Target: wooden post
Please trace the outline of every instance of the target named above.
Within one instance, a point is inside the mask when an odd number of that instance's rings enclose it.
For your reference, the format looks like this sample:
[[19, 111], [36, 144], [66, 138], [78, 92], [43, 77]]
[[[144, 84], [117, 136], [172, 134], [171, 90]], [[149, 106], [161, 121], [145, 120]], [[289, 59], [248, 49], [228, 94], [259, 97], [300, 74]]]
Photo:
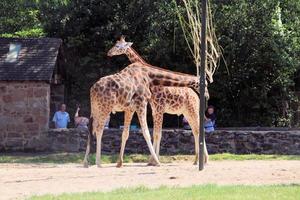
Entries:
[[201, 6], [202, 10], [201, 17], [201, 53], [200, 74], [200, 83], [199, 81], [200, 87], [200, 107], [199, 112], [200, 120], [200, 124], [199, 129], [200, 127], [199, 134], [200, 134], [199, 139], [199, 171], [203, 170], [204, 168], [204, 148], [205, 134], [204, 125], [205, 105], [205, 95], [204, 97], [205, 91], [205, 82], [206, 76], [205, 72], [206, 60], [206, 42], [207, 16], [207, 0], [201, 0]]

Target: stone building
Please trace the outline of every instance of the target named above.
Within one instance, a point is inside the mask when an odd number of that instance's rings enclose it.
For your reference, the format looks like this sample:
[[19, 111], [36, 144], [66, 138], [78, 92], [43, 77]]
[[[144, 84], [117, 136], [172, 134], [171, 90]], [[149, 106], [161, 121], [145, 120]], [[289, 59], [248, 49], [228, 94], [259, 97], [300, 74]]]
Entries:
[[13, 150], [28, 150], [33, 149], [42, 133], [49, 128], [50, 115], [54, 112], [58, 103], [64, 100], [63, 72], [60, 46], [62, 43], [61, 39], [52, 38], [22, 39], [14, 38], [0, 38], [0, 151]]

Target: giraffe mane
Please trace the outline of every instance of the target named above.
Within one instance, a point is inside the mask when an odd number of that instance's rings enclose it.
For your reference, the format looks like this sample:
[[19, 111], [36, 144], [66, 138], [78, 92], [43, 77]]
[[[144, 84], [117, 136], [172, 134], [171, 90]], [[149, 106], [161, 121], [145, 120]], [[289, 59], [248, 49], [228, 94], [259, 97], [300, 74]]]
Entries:
[[185, 76], [193, 76], [195, 75], [178, 72], [175, 72], [171, 70], [166, 69], [152, 65], [146, 62], [132, 47], [129, 47], [131, 51], [132, 50], [134, 52], [137, 57], [139, 57], [139, 60], [140, 58], [143, 62], [142, 64], [145, 66], [159, 70], [172, 73]]
[[131, 47], [129, 47], [132, 52], [133, 50], [133, 53], [144, 63], [142, 64], [151, 65], [149, 64], [138, 54], [136, 50]]

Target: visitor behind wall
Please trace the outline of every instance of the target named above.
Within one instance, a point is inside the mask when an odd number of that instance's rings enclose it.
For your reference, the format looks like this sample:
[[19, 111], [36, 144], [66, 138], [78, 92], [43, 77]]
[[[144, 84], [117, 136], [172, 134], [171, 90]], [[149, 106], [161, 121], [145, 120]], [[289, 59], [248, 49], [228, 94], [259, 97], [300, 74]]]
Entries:
[[81, 106], [77, 105], [77, 109], [74, 117], [75, 127], [78, 128], [88, 129], [89, 119], [85, 117], [83, 117], [79, 115], [80, 107]]
[[104, 129], [109, 129], [110, 116], [109, 116], [105, 123], [105, 125]]
[[215, 127], [216, 117], [214, 108], [211, 104], [207, 109], [205, 113], [205, 125], [204, 123], [205, 132], [210, 133], [214, 131], [215, 129]]
[[184, 116], [183, 119], [183, 128], [186, 130], [190, 130], [191, 128], [186, 118]]
[[54, 116], [52, 120], [55, 124], [55, 128], [67, 128], [68, 123], [70, 122], [70, 118], [68, 113], [66, 111], [66, 106], [65, 104], [61, 104], [60, 109], [59, 111], [55, 112]]

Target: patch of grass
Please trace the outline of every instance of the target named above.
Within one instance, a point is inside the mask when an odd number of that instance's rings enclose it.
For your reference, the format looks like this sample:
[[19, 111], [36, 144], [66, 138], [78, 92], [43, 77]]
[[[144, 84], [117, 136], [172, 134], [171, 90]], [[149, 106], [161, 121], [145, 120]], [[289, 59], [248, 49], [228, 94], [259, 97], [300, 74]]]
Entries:
[[300, 185], [284, 185], [262, 186], [228, 186], [206, 185], [201, 186], [196, 186], [184, 188], [175, 188], [161, 187], [157, 189], [148, 189], [144, 187], [140, 187], [132, 189], [120, 189], [110, 192], [105, 193], [103, 192], [95, 192], [81, 193], [65, 194], [56, 196], [52, 195], [36, 196], [30, 198], [30, 200], [53, 200], [57, 199], [62, 200], [110, 200], [151, 200], [155, 199], [166, 200], [172, 199], [173, 200], [186, 200], [184, 199], [193, 200], [262, 200], [299, 200], [300, 194]]
[[[0, 163], [54, 163], [58, 164], [71, 163], [82, 163], [84, 157], [84, 153], [62, 153], [42, 154], [38, 154], [22, 153], [20, 154], [6, 154], [0, 155]], [[239, 161], [246, 160], [300, 160], [300, 155], [265, 155], [251, 154], [239, 155], [227, 153], [221, 154], [214, 154], [210, 155], [210, 161], [235, 160], [241, 160]], [[176, 155], [168, 156], [164, 155], [159, 158], [162, 163], [168, 163], [182, 161], [186, 161], [193, 162], [194, 158], [194, 155]], [[136, 163], [147, 162], [149, 158], [149, 155], [137, 154], [132, 154], [124, 156], [124, 162], [129, 163]], [[118, 155], [102, 155], [101, 160], [104, 164], [117, 162], [118, 158]], [[90, 162], [95, 164], [95, 154], [90, 154]]]
[[210, 155], [210, 160], [216, 160], [214, 161], [221, 160], [300, 160], [300, 155], [275, 155], [257, 154], [244, 154], [240, 155], [227, 153], [222, 153], [224, 154], [214, 154]]

